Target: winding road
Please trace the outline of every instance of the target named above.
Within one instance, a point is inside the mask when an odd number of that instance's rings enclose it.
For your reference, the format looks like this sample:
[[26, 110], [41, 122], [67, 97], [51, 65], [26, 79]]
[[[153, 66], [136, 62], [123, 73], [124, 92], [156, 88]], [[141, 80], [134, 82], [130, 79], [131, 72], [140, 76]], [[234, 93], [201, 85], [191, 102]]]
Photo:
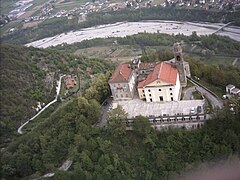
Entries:
[[61, 81], [62, 77], [66, 76], [64, 75], [62, 75], [57, 83], [56, 91], [56, 95], [54, 100], [50, 102], [44, 107], [35, 115], [30, 119], [20, 126], [17, 131], [18, 131], [19, 134], [23, 134], [22, 129], [22, 128], [28, 124], [29, 122], [33, 120], [37, 117], [45, 110], [51, 105], [55, 103], [56, 102], [60, 92], [61, 86]]
[[222, 100], [212, 93], [204, 87], [202, 85], [200, 86], [198, 82], [198, 84], [193, 81], [192, 79], [187, 79], [195, 85], [195, 87], [191, 87], [185, 90], [183, 100], [190, 100], [191, 98], [191, 96], [194, 91], [198, 91], [199, 92], [203, 95], [207, 97], [207, 98], [210, 102], [214, 108], [220, 108], [220, 110], [223, 106], [223, 104]]

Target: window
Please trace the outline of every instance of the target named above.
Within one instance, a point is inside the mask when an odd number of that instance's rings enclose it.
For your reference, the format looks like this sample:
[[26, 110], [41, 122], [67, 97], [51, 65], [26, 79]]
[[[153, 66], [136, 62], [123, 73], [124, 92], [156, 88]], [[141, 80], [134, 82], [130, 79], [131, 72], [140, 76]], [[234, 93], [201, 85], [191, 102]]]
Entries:
[[173, 101], [173, 97], [171, 97], [171, 101]]
[[150, 98], [150, 102], [152, 102], [152, 98]]
[[123, 97], [123, 94], [121, 94], [121, 97]]
[[145, 97], [145, 94], [142, 95]]
[[144, 90], [141, 91], [144, 93]]
[[172, 88], [169, 88], [170, 91], [172, 91]]
[[161, 89], [158, 90], [161, 91]]
[[177, 61], [180, 61], [181, 59], [181, 57], [180, 56], [176, 56]]
[[118, 95], [116, 93], [116, 98], [118, 98]]
[[170, 93], [170, 95], [173, 95], [173, 93]]
[[151, 94], [148, 95], [151, 97]]
[[163, 96], [159, 96], [161, 102], [162, 100], [163, 102]]
[[149, 92], [151, 92], [150, 88], [148, 91]]
[[126, 94], [126, 97], [128, 97], [128, 94]]

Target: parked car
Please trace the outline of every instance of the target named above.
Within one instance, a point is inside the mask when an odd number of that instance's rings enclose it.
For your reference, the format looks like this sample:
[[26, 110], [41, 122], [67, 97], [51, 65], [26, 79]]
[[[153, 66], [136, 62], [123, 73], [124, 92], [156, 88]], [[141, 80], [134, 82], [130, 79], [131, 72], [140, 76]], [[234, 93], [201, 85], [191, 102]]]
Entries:
[[195, 108], [193, 106], [190, 110], [190, 114], [195, 114]]
[[202, 111], [202, 107], [201, 106], [197, 106], [197, 113], [201, 113]]

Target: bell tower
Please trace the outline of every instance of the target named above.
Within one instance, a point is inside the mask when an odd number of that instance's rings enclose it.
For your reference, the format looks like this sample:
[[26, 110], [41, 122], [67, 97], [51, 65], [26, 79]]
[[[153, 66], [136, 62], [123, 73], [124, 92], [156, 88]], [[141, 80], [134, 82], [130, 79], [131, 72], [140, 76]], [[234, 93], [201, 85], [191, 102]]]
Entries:
[[181, 87], [185, 87], [187, 86], [187, 82], [186, 71], [184, 65], [184, 61], [182, 55], [182, 48], [180, 43], [174, 43], [174, 48], [173, 46], [174, 54], [175, 64], [178, 70], [179, 74], [179, 76]]

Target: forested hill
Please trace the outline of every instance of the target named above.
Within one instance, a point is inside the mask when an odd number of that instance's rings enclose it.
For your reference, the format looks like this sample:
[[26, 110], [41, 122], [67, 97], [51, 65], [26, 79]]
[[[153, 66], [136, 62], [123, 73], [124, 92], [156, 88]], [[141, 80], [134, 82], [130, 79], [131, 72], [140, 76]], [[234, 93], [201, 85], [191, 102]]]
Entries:
[[2, 43], [0, 56], [1, 58], [0, 95], [1, 99], [0, 118], [1, 119], [0, 128], [1, 143], [7, 139], [9, 133], [16, 132], [17, 127], [35, 114], [36, 110], [37, 102], [45, 103], [45, 104], [53, 100], [56, 93], [56, 82], [59, 78], [59, 73], [72, 73], [77, 74], [77, 68], [83, 75], [87, 67], [92, 67], [93, 73], [105, 72], [109, 69], [113, 68], [113, 64], [106, 61], [102, 62], [98, 60], [75, 56], [70, 54], [53, 50], [36, 49], [36, 48], [3, 44]]

